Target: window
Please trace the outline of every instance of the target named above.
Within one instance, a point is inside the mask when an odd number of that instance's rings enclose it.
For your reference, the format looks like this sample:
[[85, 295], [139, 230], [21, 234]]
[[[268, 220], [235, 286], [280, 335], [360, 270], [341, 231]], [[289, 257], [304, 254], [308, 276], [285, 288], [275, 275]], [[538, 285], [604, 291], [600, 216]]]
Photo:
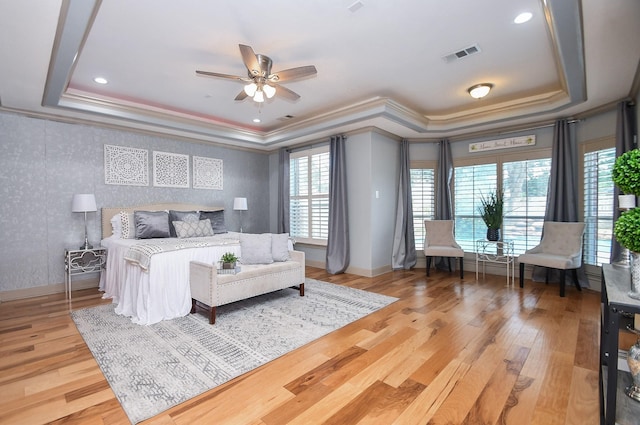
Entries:
[[457, 167], [454, 170], [454, 199], [455, 221], [455, 237], [458, 244], [466, 251], [475, 252], [475, 240], [484, 238], [486, 234], [486, 227], [478, 212], [482, 196], [486, 196], [497, 188], [497, 167], [495, 163]]
[[410, 173], [414, 230], [415, 246], [417, 250], [424, 248], [425, 231], [424, 220], [430, 220], [434, 219], [435, 182], [434, 179], [435, 172], [434, 167], [422, 162], [412, 162]]
[[290, 154], [290, 235], [300, 242], [325, 244], [328, 236], [329, 194], [329, 145], [318, 148], [296, 152]]
[[514, 254], [519, 255], [540, 243], [545, 214], [551, 162], [550, 158], [507, 162], [503, 163], [503, 188], [505, 202], [504, 206], [503, 233], [503, 239], [514, 240]]
[[539, 243], [546, 206], [546, 199], [551, 161], [547, 156], [551, 154], [548, 149], [538, 151], [461, 160], [459, 166], [454, 167], [454, 202], [455, 232], [456, 240], [465, 251], [475, 252], [474, 240], [486, 238], [486, 227], [478, 212], [482, 196], [487, 196], [499, 187], [503, 190], [505, 203], [503, 224], [501, 230], [501, 239], [514, 241], [514, 254], [518, 255]]
[[583, 150], [583, 179], [584, 215], [585, 229], [583, 251], [583, 262], [587, 264], [599, 266], [603, 263], [609, 263], [613, 224], [613, 207], [614, 185], [611, 177], [611, 173], [615, 160], [615, 148], [602, 148], [602, 144], [587, 144]]

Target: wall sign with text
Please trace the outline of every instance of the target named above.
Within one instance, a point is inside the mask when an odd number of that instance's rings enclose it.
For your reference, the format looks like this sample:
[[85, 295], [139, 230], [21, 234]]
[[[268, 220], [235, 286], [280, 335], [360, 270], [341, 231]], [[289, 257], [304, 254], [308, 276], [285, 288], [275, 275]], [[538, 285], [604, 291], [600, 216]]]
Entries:
[[535, 135], [531, 135], [527, 136], [522, 136], [488, 141], [473, 143], [469, 144], [469, 152], [478, 152], [490, 150], [505, 149], [518, 147], [535, 145]]

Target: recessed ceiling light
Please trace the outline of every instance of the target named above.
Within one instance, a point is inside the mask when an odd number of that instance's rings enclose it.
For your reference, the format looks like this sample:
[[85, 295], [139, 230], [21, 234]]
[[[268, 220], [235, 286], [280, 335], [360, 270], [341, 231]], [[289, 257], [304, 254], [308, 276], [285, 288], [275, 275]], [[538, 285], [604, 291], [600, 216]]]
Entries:
[[102, 77], [96, 77], [93, 79], [95, 83], [102, 84], [107, 84], [108, 82], [108, 80], [106, 78]]
[[255, 123], [260, 123], [261, 121], [262, 120], [258, 118], [254, 118], [253, 121]]
[[532, 13], [528, 12], [524, 12], [516, 16], [515, 20], [514, 18], [514, 23], [519, 24], [521, 24], [529, 21], [532, 17]]

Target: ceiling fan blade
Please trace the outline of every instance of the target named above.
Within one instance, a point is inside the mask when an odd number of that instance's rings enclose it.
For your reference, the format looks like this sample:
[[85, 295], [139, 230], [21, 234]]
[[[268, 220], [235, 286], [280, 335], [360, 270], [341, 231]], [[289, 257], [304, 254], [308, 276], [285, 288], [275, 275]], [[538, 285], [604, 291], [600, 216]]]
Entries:
[[299, 99], [300, 95], [285, 87], [280, 85], [277, 85], [276, 96], [280, 96], [287, 99], [294, 101]]
[[201, 75], [214, 77], [244, 81], [248, 81], [248, 78], [244, 77], [235, 76], [227, 74], [197, 70], [196, 69], [196, 73]]
[[248, 96], [243, 89], [235, 98], [234, 100], [238, 101], [242, 101], [243, 100]]
[[269, 80], [275, 82], [280, 82], [289, 81], [317, 74], [315, 66], [311, 65], [309, 66], [305, 66], [293, 68], [277, 72], [273, 74], [268, 77]]
[[248, 70], [251, 75], [258, 75], [262, 72], [258, 62], [256, 55], [252, 48], [249, 46], [240, 44], [239, 46], [243, 61]]

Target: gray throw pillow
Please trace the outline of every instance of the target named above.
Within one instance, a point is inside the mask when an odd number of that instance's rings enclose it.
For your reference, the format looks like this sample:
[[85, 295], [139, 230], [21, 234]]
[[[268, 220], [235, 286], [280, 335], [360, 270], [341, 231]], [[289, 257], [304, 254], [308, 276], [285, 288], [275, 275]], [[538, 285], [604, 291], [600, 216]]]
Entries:
[[268, 264], [273, 263], [272, 253], [271, 252], [272, 242], [271, 233], [261, 234], [254, 234], [240, 233], [241, 256], [240, 261], [243, 264]]
[[290, 257], [289, 254], [289, 248], [288, 244], [289, 234], [287, 233], [283, 233], [281, 234], [272, 234], [272, 255], [273, 261], [277, 262], [281, 262], [288, 261]]
[[215, 234], [227, 233], [227, 230], [225, 226], [224, 211], [220, 210], [221, 211], [200, 211], [200, 220], [208, 219], [210, 220], [212, 229]]
[[173, 224], [174, 220], [175, 221], [191, 222], [200, 220], [199, 212], [195, 211], [183, 211], [169, 210], [169, 222], [170, 224], [169, 229], [171, 238], [177, 236], [175, 228]]
[[165, 211], [134, 211], [135, 233], [136, 239], [162, 238], [166, 238], [170, 237], [169, 224], [169, 214]]

